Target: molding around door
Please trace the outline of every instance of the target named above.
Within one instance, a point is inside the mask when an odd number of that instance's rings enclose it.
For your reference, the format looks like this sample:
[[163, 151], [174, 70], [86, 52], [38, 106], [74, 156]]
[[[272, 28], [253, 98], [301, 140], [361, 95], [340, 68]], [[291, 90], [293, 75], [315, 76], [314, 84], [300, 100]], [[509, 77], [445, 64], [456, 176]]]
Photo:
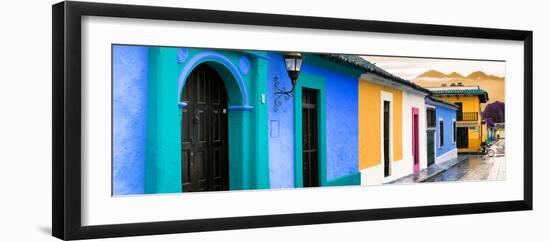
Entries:
[[392, 164], [394, 157], [393, 158], [394, 153], [393, 146], [394, 146], [393, 141], [393, 122], [394, 118], [393, 113], [394, 109], [393, 102], [393, 94], [385, 91], [380, 91], [380, 96], [381, 100], [380, 105], [380, 159], [383, 172], [385, 170], [384, 153], [384, 101], [390, 101], [389, 110], [389, 117], [390, 115], [389, 126], [390, 130], [389, 131], [389, 162], [390, 174], [388, 177], [384, 177], [384, 181], [392, 176]]
[[326, 140], [326, 97], [325, 78], [305, 73], [301, 73], [300, 77], [296, 84], [294, 94], [294, 166], [295, 187], [303, 187], [303, 171], [302, 164], [303, 160], [302, 153], [303, 148], [302, 143], [302, 89], [304, 88], [315, 89], [319, 91], [317, 103], [318, 103], [318, 138], [319, 170], [320, 168], [319, 179], [320, 186], [326, 186], [328, 183], [327, 177]]

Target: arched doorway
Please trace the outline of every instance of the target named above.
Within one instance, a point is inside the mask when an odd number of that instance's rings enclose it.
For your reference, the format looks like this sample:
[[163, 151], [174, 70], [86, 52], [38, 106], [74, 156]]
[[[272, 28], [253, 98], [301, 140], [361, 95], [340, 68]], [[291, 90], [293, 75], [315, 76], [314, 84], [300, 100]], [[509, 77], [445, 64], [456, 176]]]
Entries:
[[229, 190], [229, 166], [228, 143], [228, 121], [227, 108], [228, 98], [226, 88], [222, 79], [216, 70], [207, 64], [199, 64], [187, 77], [180, 99], [187, 106], [182, 109], [181, 134], [182, 188], [182, 192]]

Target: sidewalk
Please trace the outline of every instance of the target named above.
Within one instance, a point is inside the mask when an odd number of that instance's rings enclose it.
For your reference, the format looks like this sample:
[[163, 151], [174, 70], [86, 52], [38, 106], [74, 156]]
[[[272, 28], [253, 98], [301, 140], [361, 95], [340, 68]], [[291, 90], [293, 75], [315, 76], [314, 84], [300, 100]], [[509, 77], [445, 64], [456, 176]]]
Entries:
[[454, 166], [459, 164], [464, 161], [468, 159], [468, 155], [460, 155], [456, 158], [439, 164], [430, 165], [432, 166], [409, 175], [390, 182], [384, 184], [395, 184], [416, 183], [423, 182], [431, 178], [436, 176], [441, 173]]

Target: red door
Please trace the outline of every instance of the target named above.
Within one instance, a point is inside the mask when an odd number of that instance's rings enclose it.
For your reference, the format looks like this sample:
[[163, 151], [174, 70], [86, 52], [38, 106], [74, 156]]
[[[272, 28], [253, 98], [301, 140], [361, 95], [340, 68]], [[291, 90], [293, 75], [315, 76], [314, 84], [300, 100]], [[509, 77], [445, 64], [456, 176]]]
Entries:
[[419, 159], [420, 158], [419, 151], [419, 109], [417, 108], [412, 108], [412, 144], [413, 164], [413, 172], [417, 172], [420, 170], [420, 166]]

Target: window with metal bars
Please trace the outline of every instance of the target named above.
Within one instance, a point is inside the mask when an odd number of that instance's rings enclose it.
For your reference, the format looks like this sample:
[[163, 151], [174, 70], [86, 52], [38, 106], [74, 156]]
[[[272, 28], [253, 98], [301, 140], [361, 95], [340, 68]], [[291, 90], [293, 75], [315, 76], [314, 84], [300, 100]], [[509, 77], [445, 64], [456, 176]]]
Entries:
[[439, 145], [441, 148], [444, 144], [444, 122], [445, 121], [441, 120], [439, 122], [439, 138], [440, 140]]
[[427, 108], [427, 127], [430, 128], [435, 128], [436, 126], [436, 113], [434, 108]]

